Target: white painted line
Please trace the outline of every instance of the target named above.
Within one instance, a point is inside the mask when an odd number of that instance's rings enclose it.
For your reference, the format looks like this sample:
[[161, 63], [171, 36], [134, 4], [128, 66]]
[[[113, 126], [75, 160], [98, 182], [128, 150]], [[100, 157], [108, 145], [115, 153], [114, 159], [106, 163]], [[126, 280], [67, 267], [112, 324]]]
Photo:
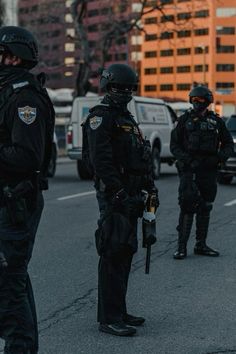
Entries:
[[223, 205], [226, 206], [231, 206], [235, 204], [236, 204], [236, 199], [235, 199]]
[[95, 191], [87, 191], [89, 192], [84, 192], [76, 194], [66, 196], [58, 198], [57, 199], [57, 200], [61, 200], [59, 201], [75, 198], [85, 196], [95, 194]]

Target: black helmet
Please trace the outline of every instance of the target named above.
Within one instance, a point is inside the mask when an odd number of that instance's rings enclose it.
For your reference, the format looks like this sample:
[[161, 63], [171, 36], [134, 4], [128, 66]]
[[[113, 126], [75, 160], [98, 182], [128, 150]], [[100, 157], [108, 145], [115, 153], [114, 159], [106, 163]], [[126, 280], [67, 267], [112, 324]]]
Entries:
[[192, 97], [200, 97], [205, 98], [208, 103], [213, 103], [213, 95], [211, 91], [205, 86], [196, 86], [190, 91], [189, 96], [189, 100], [191, 104], [192, 102]]
[[135, 72], [132, 68], [125, 64], [113, 64], [108, 67], [108, 69], [101, 70], [100, 88], [106, 91], [111, 98], [112, 98], [114, 102], [121, 103], [128, 103], [132, 98], [132, 92], [137, 90], [138, 80], [137, 74]]
[[0, 45], [4, 47], [8, 50], [14, 55], [20, 58], [28, 63], [27, 67], [30, 68], [34, 67], [38, 62], [38, 45], [36, 40], [32, 34], [27, 30], [23, 28], [16, 26], [5, 26], [0, 28]]

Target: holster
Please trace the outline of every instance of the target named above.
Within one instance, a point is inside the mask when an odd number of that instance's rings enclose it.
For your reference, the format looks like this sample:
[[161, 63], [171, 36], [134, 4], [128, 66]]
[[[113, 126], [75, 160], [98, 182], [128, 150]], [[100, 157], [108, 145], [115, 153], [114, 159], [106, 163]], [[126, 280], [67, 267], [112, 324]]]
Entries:
[[28, 192], [33, 192], [34, 188], [32, 183], [30, 180], [26, 180], [21, 182], [14, 187], [6, 186], [3, 188], [3, 192], [4, 200], [7, 211], [10, 221], [12, 225], [21, 225], [26, 223], [28, 215], [27, 214], [28, 209], [27, 207], [27, 203], [26, 196], [30, 193]]
[[122, 258], [126, 253], [132, 254], [137, 251], [137, 242], [135, 233], [129, 221], [125, 216], [120, 213], [112, 212], [105, 218], [95, 233], [96, 246], [99, 256], [103, 255], [107, 257], [114, 258]]

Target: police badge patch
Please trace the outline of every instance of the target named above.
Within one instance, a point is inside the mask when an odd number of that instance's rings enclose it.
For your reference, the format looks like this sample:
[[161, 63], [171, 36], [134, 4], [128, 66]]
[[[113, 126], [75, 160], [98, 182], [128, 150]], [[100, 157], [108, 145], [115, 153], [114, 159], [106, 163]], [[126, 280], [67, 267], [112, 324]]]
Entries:
[[95, 117], [90, 118], [90, 125], [91, 129], [95, 130], [101, 125], [102, 121], [102, 117], [95, 116]]
[[21, 120], [28, 125], [33, 123], [35, 121], [36, 117], [36, 108], [33, 108], [29, 106], [24, 106], [26, 107], [18, 108], [18, 115]]

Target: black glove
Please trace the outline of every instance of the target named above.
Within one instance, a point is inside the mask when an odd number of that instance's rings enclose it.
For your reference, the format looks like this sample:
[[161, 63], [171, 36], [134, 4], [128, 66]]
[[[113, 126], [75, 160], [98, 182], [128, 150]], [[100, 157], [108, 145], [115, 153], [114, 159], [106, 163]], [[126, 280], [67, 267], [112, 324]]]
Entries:
[[[152, 197], [152, 199], [151, 203], [154, 208], [155, 206], [155, 212], [156, 210], [159, 206], [160, 204], [158, 190], [156, 187], [153, 187], [152, 190], [151, 190], [148, 192], [149, 194], [148, 198]], [[147, 201], [147, 205], [149, 202], [150, 201]]]

